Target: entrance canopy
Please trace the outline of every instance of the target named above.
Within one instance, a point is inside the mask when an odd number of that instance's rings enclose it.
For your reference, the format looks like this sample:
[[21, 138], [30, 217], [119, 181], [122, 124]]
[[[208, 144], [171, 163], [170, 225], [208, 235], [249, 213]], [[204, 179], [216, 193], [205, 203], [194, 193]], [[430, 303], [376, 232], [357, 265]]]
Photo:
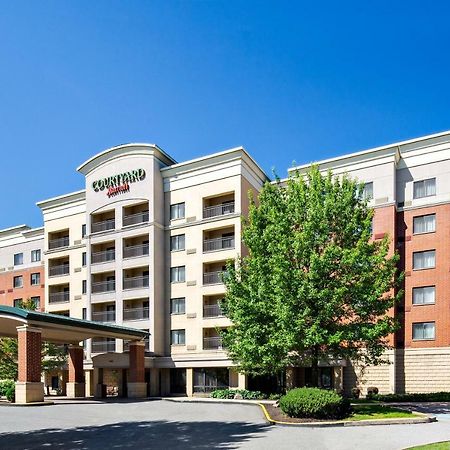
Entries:
[[42, 340], [59, 344], [77, 344], [81, 341], [91, 338], [115, 338], [127, 340], [143, 340], [147, 337], [149, 333], [143, 330], [114, 325], [105, 324], [53, 314], [31, 311], [13, 307], [0, 305], [0, 336], [9, 337], [18, 337], [17, 327], [23, 325], [41, 329], [41, 334]]

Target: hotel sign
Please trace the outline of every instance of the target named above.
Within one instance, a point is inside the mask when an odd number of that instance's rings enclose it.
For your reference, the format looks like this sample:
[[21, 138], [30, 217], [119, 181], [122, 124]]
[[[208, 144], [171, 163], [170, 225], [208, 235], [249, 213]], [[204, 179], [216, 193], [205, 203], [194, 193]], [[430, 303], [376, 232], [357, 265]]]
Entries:
[[107, 190], [106, 193], [108, 197], [116, 196], [121, 193], [129, 192], [130, 184], [136, 182], [141, 181], [145, 179], [146, 173], [144, 169], [140, 169], [122, 173], [112, 176], [107, 177], [97, 180], [92, 183], [92, 187], [96, 193], [97, 192]]

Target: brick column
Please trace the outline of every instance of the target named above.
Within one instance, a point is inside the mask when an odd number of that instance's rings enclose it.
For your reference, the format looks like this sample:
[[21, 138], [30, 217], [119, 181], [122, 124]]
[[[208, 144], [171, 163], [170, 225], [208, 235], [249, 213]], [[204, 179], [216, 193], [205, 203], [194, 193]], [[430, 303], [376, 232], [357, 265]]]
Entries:
[[138, 398], [147, 396], [147, 385], [145, 382], [145, 361], [144, 357], [145, 351], [145, 343], [142, 341], [132, 341], [129, 345], [129, 374], [127, 386], [128, 390], [128, 398]]
[[41, 382], [41, 354], [42, 348], [41, 329], [31, 327], [27, 325], [17, 327], [18, 337], [18, 379], [15, 390], [16, 398], [16, 403], [22, 403], [43, 402], [44, 398], [44, 383]]
[[67, 396], [72, 398], [81, 397], [85, 397], [85, 387], [83, 369], [83, 358], [84, 352], [83, 348], [77, 345], [70, 345], [69, 348], [68, 356], [69, 377], [67, 385]]

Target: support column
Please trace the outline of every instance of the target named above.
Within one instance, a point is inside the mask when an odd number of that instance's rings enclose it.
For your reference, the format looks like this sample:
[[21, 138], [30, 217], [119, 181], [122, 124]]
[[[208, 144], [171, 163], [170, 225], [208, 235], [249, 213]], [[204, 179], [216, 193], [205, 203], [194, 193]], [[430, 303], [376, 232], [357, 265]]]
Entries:
[[44, 402], [44, 383], [41, 382], [41, 368], [42, 348], [41, 329], [31, 327], [27, 325], [17, 327], [18, 337], [18, 380], [15, 386], [15, 403], [21, 403]]
[[83, 366], [83, 348], [77, 345], [70, 345], [68, 352], [68, 365], [69, 369], [68, 378], [68, 382], [66, 386], [66, 395], [71, 398], [84, 397], [85, 395], [85, 388]]
[[247, 389], [247, 379], [248, 381], [247, 375], [242, 373], [238, 373], [238, 389], [245, 390]]
[[144, 356], [145, 352], [145, 343], [142, 341], [132, 341], [129, 345], [129, 379], [127, 384], [128, 394], [128, 398], [143, 398], [147, 396], [147, 385], [145, 381], [145, 360]]
[[186, 368], [186, 394], [188, 397], [192, 397], [194, 392], [194, 385], [193, 372], [193, 368]]
[[287, 391], [295, 388], [296, 387], [295, 378], [295, 368], [293, 367], [287, 367], [286, 370], [286, 389]]
[[150, 396], [153, 397], [159, 397], [160, 395], [160, 369], [156, 368], [151, 368], [150, 371]]

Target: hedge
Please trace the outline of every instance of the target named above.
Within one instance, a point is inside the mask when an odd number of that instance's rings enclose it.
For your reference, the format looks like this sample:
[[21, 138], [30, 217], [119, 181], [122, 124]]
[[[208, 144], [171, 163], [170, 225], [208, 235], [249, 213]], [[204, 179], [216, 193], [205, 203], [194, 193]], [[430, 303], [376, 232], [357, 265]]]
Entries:
[[370, 398], [371, 399], [384, 402], [450, 402], [450, 392], [436, 392], [434, 393], [420, 393], [398, 394], [385, 394], [387, 395], [377, 394], [371, 395]]
[[251, 400], [263, 399], [264, 395], [259, 391], [251, 391], [244, 389], [217, 389], [219, 390], [212, 391], [210, 395], [212, 398], [221, 399], [234, 399], [236, 395], [241, 395], [242, 399]]
[[342, 419], [349, 416], [352, 412], [349, 400], [345, 398], [333, 391], [316, 388], [297, 388], [289, 391], [279, 400], [279, 405], [282, 411], [290, 417], [303, 418], [328, 419]]
[[13, 402], [14, 402], [15, 398], [15, 382], [12, 380], [4, 380], [0, 381], [0, 397], [6, 397], [8, 401]]

